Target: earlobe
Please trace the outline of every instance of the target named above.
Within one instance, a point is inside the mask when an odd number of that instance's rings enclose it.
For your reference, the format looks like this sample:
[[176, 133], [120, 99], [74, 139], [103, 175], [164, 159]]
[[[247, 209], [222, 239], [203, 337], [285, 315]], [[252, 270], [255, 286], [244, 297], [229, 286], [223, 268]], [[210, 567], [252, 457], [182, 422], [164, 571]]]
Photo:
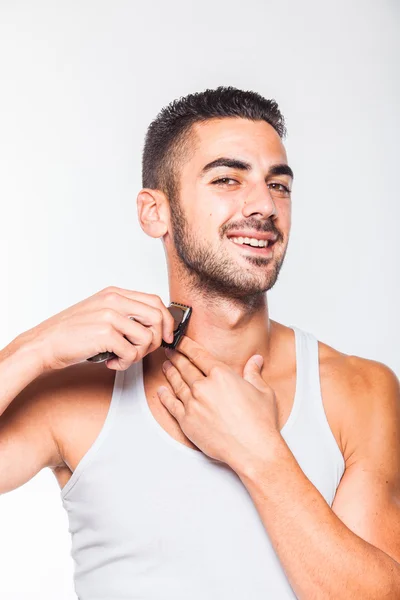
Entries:
[[141, 227], [144, 232], [151, 237], [157, 238], [162, 237], [168, 232], [168, 225], [167, 214], [166, 214], [168, 203], [164, 194], [159, 190], [155, 190], [146, 188], [140, 191], [137, 198], [137, 203], [138, 219]]

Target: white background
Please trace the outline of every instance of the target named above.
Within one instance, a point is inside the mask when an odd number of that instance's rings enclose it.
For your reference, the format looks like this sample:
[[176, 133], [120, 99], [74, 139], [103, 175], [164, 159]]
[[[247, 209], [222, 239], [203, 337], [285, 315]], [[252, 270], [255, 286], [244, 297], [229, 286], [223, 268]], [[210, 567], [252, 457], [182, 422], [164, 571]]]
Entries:
[[[398, 175], [400, 10], [397, 1], [341, 0], [337, 2], [236, 0], [196, 2], [159, 0], [147, 3], [120, 1], [25, 2], [0, 1], [0, 202], [1, 293], [0, 298], [0, 348], [4, 347], [21, 332], [110, 284], [160, 295], [166, 304], [169, 300], [165, 262], [161, 242], [146, 237], [137, 222], [136, 196], [141, 186], [141, 154], [146, 127], [162, 107], [179, 96], [224, 84], [254, 90], [278, 102], [286, 120], [288, 161], [294, 171], [292, 235], [284, 268], [269, 298], [272, 319], [311, 331], [321, 340], [342, 351], [384, 362], [400, 375], [398, 312], [400, 301], [398, 276], [400, 199]], [[46, 469], [21, 488], [0, 497], [0, 598], [8, 599], [73, 600], [74, 596], [68, 525], [54, 476]]]

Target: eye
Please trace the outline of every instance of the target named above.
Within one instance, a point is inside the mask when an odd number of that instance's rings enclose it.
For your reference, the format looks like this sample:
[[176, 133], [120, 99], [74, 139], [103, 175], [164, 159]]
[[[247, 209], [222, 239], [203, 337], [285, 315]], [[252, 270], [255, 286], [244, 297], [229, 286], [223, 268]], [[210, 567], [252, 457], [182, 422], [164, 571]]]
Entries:
[[221, 178], [220, 178], [212, 182], [213, 185], [223, 185], [227, 184], [228, 181], [231, 181], [235, 183], [240, 183], [236, 180], [231, 178], [225, 177]]
[[274, 182], [271, 183], [267, 185], [276, 186], [280, 186], [281, 189], [273, 188], [273, 190], [278, 192], [282, 192], [289, 195], [291, 192], [291, 190], [286, 186], [280, 183]]

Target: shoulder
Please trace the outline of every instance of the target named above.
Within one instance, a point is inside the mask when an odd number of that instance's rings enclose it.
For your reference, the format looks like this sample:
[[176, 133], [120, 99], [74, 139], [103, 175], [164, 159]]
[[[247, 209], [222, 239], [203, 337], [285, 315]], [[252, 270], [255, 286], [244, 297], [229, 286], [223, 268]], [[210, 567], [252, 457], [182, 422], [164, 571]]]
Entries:
[[347, 355], [318, 340], [320, 363], [320, 368], [324, 376], [331, 378], [332, 382], [338, 385], [344, 384], [353, 394], [364, 394], [388, 385], [390, 389], [399, 385], [399, 381], [396, 375], [391, 368], [381, 362], [352, 355]]
[[396, 439], [400, 443], [400, 387], [399, 380], [391, 368], [381, 362], [352, 355], [344, 354], [324, 343], [319, 341], [319, 352], [321, 387], [323, 397], [334, 407], [334, 414], [340, 428], [341, 445], [347, 465], [358, 457], [359, 452], [365, 452], [367, 447], [373, 450], [373, 445], [382, 443], [383, 436], [388, 444], [394, 444]]

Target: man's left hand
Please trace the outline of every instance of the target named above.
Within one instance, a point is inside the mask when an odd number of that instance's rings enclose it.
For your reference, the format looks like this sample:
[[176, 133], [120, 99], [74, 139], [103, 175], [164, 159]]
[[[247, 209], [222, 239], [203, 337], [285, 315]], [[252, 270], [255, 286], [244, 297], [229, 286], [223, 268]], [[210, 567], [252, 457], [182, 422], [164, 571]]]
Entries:
[[[262, 358], [260, 355], [251, 356], [245, 365], [242, 377], [224, 363], [218, 360], [202, 346], [187, 336], [183, 336], [179, 344], [179, 350], [165, 350], [171, 364], [164, 372], [174, 392], [163, 386], [157, 389], [159, 399], [178, 422], [184, 434], [202, 451], [210, 457], [226, 463], [234, 470], [238, 472], [244, 468], [248, 460], [269, 456], [280, 437], [279, 429], [275, 391], [261, 378]], [[259, 366], [255, 357], [261, 357]]]

